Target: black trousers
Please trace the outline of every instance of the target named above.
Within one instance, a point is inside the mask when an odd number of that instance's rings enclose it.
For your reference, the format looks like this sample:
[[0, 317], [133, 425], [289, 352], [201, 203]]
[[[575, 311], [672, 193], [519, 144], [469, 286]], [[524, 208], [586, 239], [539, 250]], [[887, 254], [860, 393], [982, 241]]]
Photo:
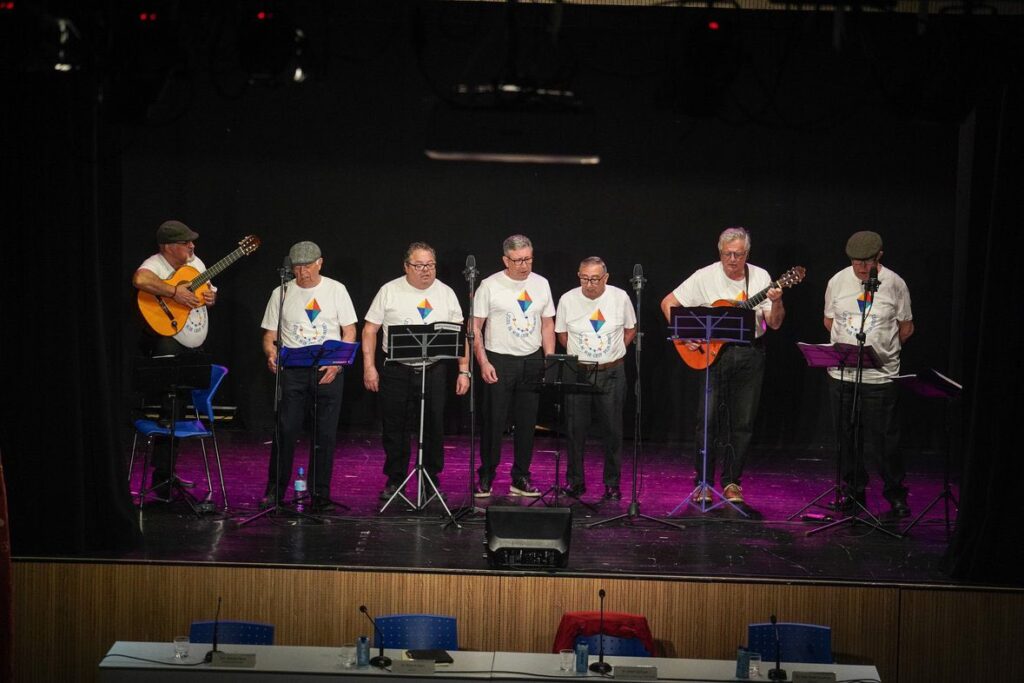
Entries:
[[[698, 377], [699, 395], [696, 420], [695, 485], [704, 480], [713, 485], [716, 460], [721, 464], [720, 482], [723, 488], [731, 484], [740, 485], [745, 458], [751, 439], [759, 405], [765, 362], [764, 348], [759, 345], [743, 345], [731, 344], [724, 348], [710, 369], [710, 394], [706, 393], [704, 371]], [[704, 400], [709, 400], [708, 423], [708, 471], [704, 477], [702, 453], [704, 446]]]
[[481, 464], [477, 472], [481, 481], [492, 482], [500, 459], [502, 439], [510, 406], [512, 410], [515, 429], [514, 444], [514, 460], [511, 474], [513, 482], [530, 478], [530, 469], [540, 395], [535, 383], [541, 378], [543, 352], [539, 349], [526, 357], [487, 352], [488, 359], [496, 370], [498, 381], [494, 384], [483, 384], [483, 424], [481, 438]]
[[566, 417], [568, 436], [568, 461], [566, 479], [569, 486], [585, 483], [583, 464], [584, 447], [593, 412], [595, 412], [604, 428], [604, 460], [603, 483], [610, 487], [619, 487], [623, 434], [622, 415], [626, 386], [625, 364], [597, 371], [595, 380], [598, 393], [579, 393], [566, 395]]
[[314, 368], [285, 368], [280, 370], [281, 398], [279, 406], [280, 432], [280, 443], [273, 443], [268, 473], [267, 493], [276, 495], [280, 499], [291, 478], [295, 445], [301, 431], [306, 413], [311, 411], [315, 392], [317, 406], [316, 425], [316, 449], [309, 459], [308, 479], [313, 495], [329, 497], [337, 432], [337, 427], [342, 401], [344, 382], [343, 372], [339, 372], [331, 384], [318, 384], [322, 374]]
[[906, 500], [907, 489], [904, 485], [905, 467], [898, 446], [900, 433], [897, 411], [898, 389], [894, 383], [874, 384], [860, 384], [860, 401], [861, 449], [856, 448], [855, 425], [850, 422], [853, 408], [854, 384], [850, 381], [839, 381], [829, 376], [829, 391], [839, 443], [840, 470], [847, 494], [862, 497], [868, 481], [866, 463], [871, 462], [884, 482], [883, 495], [890, 503]]
[[[383, 471], [389, 485], [400, 485], [407, 475], [410, 458], [410, 436], [414, 442], [418, 441], [420, 421], [420, 400], [424, 371], [399, 363], [386, 363], [380, 373], [380, 395], [382, 415], [382, 439], [385, 452], [385, 460]], [[425, 370], [425, 400], [423, 420], [423, 467], [439, 487], [438, 476], [444, 465], [443, 434], [445, 399], [447, 391], [447, 367], [439, 361]]]

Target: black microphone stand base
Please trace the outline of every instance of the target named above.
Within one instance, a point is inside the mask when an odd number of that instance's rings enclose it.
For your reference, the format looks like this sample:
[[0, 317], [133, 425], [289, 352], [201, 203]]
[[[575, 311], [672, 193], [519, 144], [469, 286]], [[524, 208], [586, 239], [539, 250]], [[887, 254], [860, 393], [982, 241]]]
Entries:
[[[856, 509], [853, 514], [847, 516], [806, 532], [804, 536], [809, 537], [817, 533], [829, 530], [847, 524], [855, 525], [860, 524], [864, 525], [898, 539], [903, 539], [902, 535], [887, 528], [864, 506], [857, 502]], [[860, 516], [861, 512], [870, 519], [865, 519]]]
[[370, 665], [376, 668], [384, 669], [392, 665], [392, 660], [386, 656], [381, 655], [373, 657], [369, 661]]
[[604, 675], [609, 673], [612, 669], [611, 665], [606, 662], [602, 661], [597, 661], [599, 662], [594, 662], [589, 665], [589, 671]]
[[287, 503], [275, 502], [275, 504], [248, 517], [242, 519], [237, 522], [237, 526], [241, 527], [264, 517], [287, 517], [299, 521], [308, 521], [319, 524], [324, 523], [324, 520], [317, 516], [298, 509], [294, 507], [305, 502], [308, 498], [303, 498], [298, 501], [291, 501]]
[[785, 670], [776, 668], [769, 670], [768, 675], [769, 680], [783, 681], [787, 680], [787, 674]]
[[633, 500], [630, 504], [626, 512], [613, 517], [588, 524], [587, 527], [591, 528], [624, 520], [629, 524], [633, 524], [638, 520], [645, 520], [677, 529], [682, 530], [686, 528], [685, 525], [680, 524], [667, 520], [654, 517], [640, 513], [640, 505], [639, 501]]

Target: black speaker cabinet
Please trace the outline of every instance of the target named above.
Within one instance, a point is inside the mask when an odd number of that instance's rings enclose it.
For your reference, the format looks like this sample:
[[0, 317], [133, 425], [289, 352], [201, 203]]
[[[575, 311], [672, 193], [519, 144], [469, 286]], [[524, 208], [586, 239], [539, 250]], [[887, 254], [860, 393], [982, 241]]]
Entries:
[[572, 514], [571, 508], [551, 507], [489, 506], [486, 511], [486, 536], [488, 565], [493, 568], [559, 568], [567, 566], [570, 545]]

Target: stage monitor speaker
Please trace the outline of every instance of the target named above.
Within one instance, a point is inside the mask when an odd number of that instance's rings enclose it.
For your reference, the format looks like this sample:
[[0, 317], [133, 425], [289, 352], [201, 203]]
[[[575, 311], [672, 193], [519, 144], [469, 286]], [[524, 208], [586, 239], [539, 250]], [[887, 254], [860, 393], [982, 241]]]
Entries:
[[570, 544], [572, 517], [572, 508], [560, 507], [537, 508], [514, 506], [489, 506], [486, 512], [486, 536], [488, 565], [493, 568], [561, 568], [567, 566]]

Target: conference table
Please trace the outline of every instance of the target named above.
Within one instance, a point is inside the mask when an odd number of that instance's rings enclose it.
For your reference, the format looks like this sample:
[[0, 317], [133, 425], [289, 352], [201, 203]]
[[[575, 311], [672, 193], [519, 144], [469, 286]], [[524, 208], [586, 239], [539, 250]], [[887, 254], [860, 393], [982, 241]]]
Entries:
[[[243, 668], [218, 667], [203, 662], [204, 655], [211, 649], [209, 644], [191, 643], [188, 658], [175, 660], [173, 643], [117, 641], [99, 663], [99, 680], [103, 683], [180, 683], [184, 680], [240, 681], [246, 683], [279, 682], [298, 678], [343, 681], [347, 683], [381, 683], [384, 677], [398, 678], [404, 683], [451, 681], [458, 679], [515, 681], [559, 680], [568, 681], [590, 678], [613, 678], [635, 681], [643, 679], [643, 671], [623, 677], [624, 667], [656, 667], [657, 680], [708, 683], [735, 681], [736, 666], [735, 661], [611, 656], [604, 658], [613, 668], [611, 674], [563, 672], [559, 669], [560, 655], [541, 653], [450, 651], [454, 663], [436, 666], [434, 672], [401, 674], [371, 667], [344, 667], [338, 647], [291, 646], [221, 645], [218, 649], [229, 654], [254, 654], [254, 665]], [[875, 666], [782, 663], [792, 682], [793, 672], [826, 672], [835, 674], [835, 681], [880, 681]], [[392, 660], [403, 659], [404, 650], [385, 650]], [[772, 665], [764, 662], [759, 681], [767, 681], [767, 671]], [[590, 662], [599, 658], [592, 654]], [[615, 676], [617, 666], [621, 675]]]

